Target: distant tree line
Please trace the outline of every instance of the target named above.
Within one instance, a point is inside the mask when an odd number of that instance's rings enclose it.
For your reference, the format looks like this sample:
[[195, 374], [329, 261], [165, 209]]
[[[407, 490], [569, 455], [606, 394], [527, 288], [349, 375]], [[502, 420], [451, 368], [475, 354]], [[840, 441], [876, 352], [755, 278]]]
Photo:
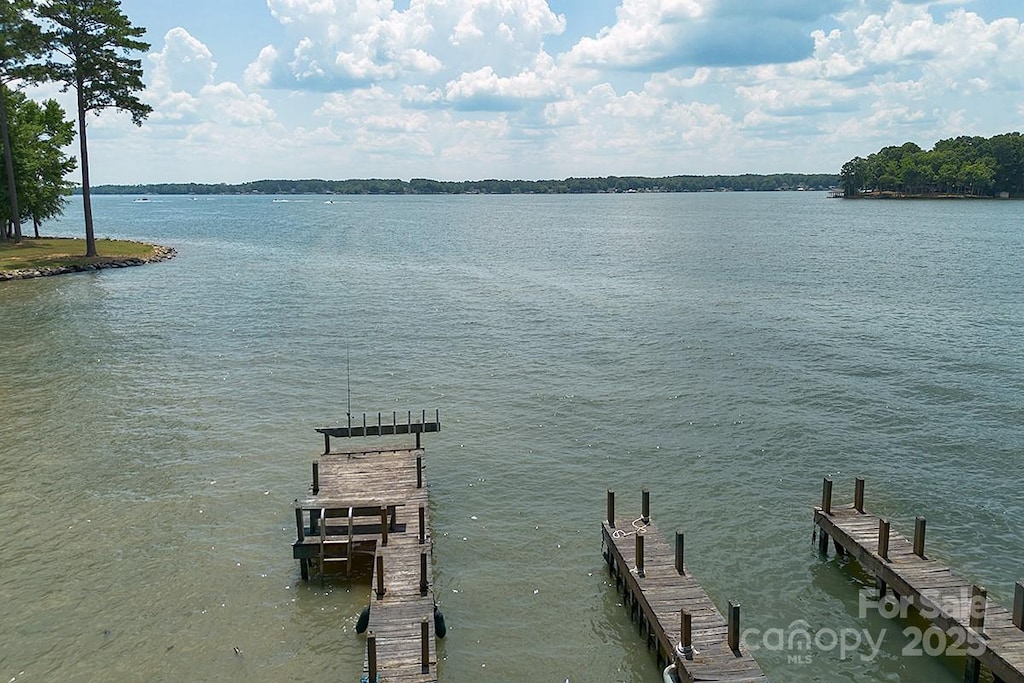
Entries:
[[972, 196], [983, 197], [1006, 196], [1024, 197], [1024, 138], [1018, 131], [988, 138], [963, 136], [938, 141], [932, 150], [925, 151], [912, 142], [884, 148], [866, 158], [856, 157], [843, 165], [839, 176], [844, 197], [873, 196]]
[[238, 184], [171, 183], [140, 185], [104, 185], [93, 188], [96, 194], [210, 195], [215, 194], [334, 194], [346, 195], [415, 194], [570, 194], [624, 192], [774, 191], [789, 190], [823, 190], [838, 186], [838, 176], [834, 174], [784, 174], [762, 175], [747, 174], [732, 176], [714, 176], [622, 177], [569, 178], [561, 180], [507, 180], [491, 179], [471, 181], [442, 181], [418, 178], [405, 181], [399, 179], [299, 180], [263, 180]]

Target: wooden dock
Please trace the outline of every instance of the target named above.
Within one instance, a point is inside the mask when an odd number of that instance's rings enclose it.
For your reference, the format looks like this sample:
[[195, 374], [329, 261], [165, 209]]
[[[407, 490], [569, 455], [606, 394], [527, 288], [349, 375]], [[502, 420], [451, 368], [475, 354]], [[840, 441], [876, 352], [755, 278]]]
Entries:
[[[436, 638], [444, 637], [445, 626], [434, 602], [429, 507], [420, 434], [440, 431], [440, 419], [427, 423], [425, 414], [415, 423], [410, 412], [405, 422], [394, 421], [367, 425], [364, 415], [362, 425], [317, 429], [324, 437], [325, 451], [313, 465], [309, 497], [295, 502], [297, 540], [293, 543], [293, 557], [299, 560], [303, 581], [315, 574], [322, 580], [344, 578], [357, 574], [372, 574], [368, 609], [361, 617], [356, 631], [367, 633], [363, 681], [429, 683], [437, 681]], [[416, 434], [416, 447], [387, 444], [331, 450], [331, 437], [395, 436]]]
[[645, 487], [642, 497], [642, 513], [636, 517], [616, 517], [614, 492], [609, 489], [607, 520], [601, 525], [604, 556], [624, 603], [646, 640], [648, 649], [655, 650], [658, 665], [668, 667], [665, 672], [680, 681], [768, 681], [757, 663], [740, 645], [739, 603], [729, 602], [728, 618], [724, 618], [684, 563], [684, 540], [682, 532], [676, 532], [674, 548], [659, 534], [650, 519], [649, 492]]
[[819, 534], [819, 551], [827, 554], [829, 537], [833, 540], [837, 553], [854, 557], [865, 570], [876, 578], [880, 600], [884, 598], [895, 604], [894, 615], [906, 614], [908, 606], [930, 622], [938, 630], [922, 642], [926, 652], [966, 655], [964, 679], [966, 683], [977, 683], [982, 666], [990, 670], [996, 683], [1024, 683], [1024, 581], [1016, 582], [1012, 611], [988, 599], [986, 589], [963, 578], [925, 553], [925, 519], [917, 516], [913, 540], [891, 530], [889, 519], [867, 513], [864, 508], [864, 479], [856, 479], [853, 504], [837, 507], [832, 507], [832, 481], [826, 478], [823, 483], [822, 504], [814, 509], [814, 521]]

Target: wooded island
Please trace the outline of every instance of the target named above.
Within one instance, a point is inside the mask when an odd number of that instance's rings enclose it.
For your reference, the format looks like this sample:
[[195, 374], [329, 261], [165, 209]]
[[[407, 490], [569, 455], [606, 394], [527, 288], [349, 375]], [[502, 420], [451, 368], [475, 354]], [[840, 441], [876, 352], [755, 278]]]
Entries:
[[1018, 131], [990, 137], [964, 136], [941, 140], [930, 150], [923, 150], [913, 142], [886, 147], [866, 158], [856, 157], [843, 165], [839, 177], [844, 197], [1024, 197], [1024, 138]]

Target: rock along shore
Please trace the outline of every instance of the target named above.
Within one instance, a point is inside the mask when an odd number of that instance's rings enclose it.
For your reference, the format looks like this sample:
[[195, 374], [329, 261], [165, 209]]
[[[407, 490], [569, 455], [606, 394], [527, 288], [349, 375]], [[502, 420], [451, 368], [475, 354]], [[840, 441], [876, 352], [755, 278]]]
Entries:
[[6, 271], [0, 271], [0, 281], [18, 280], [113, 268], [120, 268], [143, 265], [171, 259], [177, 254], [176, 250], [172, 248], [153, 244], [153, 253], [145, 257], [111, 258], [107, 259], [102, 257], [94, 262], [64, 266], [32, 268]]

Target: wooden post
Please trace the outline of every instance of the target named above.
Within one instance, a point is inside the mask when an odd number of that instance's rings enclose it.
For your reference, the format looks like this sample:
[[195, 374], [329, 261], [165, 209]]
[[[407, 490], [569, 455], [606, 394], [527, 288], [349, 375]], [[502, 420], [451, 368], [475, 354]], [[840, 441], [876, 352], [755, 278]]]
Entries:
[[420, 559], [420, 582], [419, 587], [421, 596], [426, 596], [428, 591], [427, 562], [427, 556], [426, 552], [421, 552]]
[[650, 520], [650, 495], [648, 487], [643, 487], [642, 492], [642, 523], [645, 525], [649, 524]]
[[636, 561], [637, 575], [640, 577], [645, 577], [644, 566], [644, 536], [638, 533], [636, 536]]
[[685, 575], [684, 552], [684, 533], [678, 530], [675, 535], [675, 566], [676, 570], [679, 575]]
[[740, 645], [740, 604], [729, 600], [728, 605], [728, 614], [727, 618], [728, 626], [728, 644], [731, 650], [735, 653], [739, 653]]
[[831, 516], [831, 506], [832, 488], [833, 482], [831, 478], [825, 477], [823, 480], [821, 508], [824, 513]]
[[319, 462], [312, 462], [312, 493], [314, 496], [319, 494]]
[[377, 576], [376, 589], [376, 594], [378, 599], [382, 599], [385, 593], [384, 578], [384, 560], [383, 555], [377, 555], [376, 560], [376, 572]]
[[381, 545], [385, 548], [388, 544], [388, 515], [386, 506], [381, 506], [380, 509], [381, 533]]
[[301, 542], [305, 538], [304, 534], [303, 511], [301, 507], [298, 507], [297, 500], [296, 501], [295, 516], [296, 522], [297, 540]]
[[984, 587], [976, 585], [972, 585], [971, 592], [969, 622], [969, 626], [980, 632], [984, 632], [984, 626], [987, 597], [987, 591]]
[[[416, 463], [416, 469], [417, 483], [416, 488], [418, 489], [422, 488], [422, 456], [417, 454]], [[419, 447], [417, 443], [417, 448]]]
[[328, 433], [324, 433], [324, 455], [330, 454], [330, 437]]
[[309, 562], [307, 558], [300, 558], [300, 571], [301, 577], [303, 581], [308, 582], [309, 580]]
[[429, 657], [429, 627], [428, 620], [425, 616], [421, 621], [421, 673], [425, 674], [429, 673], [429, 668], [430, 664]]
[[878, 555], [884, 560], [888, 561], [888, 552], [890, 532], [890, 523], [888, 519], [884, 518], [879, 518], [878, 541]]
[[858, 513], [864, 514], [864, 490], [865, 482], [864, 478], [859, 477], [855, 479], [854, 506]]
[[969, 655], [966, 658], [964, 680], [965, 683], [979, 683], [980, 679], [981, 665], [980, 661], [976, 658]]
[[827, 533], [823, 528], [819, 527], [818, 530], [819, 537], [818, 538], [818, 548], [819, 554], [827, 556], [828, 550], [828, 544], [829, 538]]
[[419, 536], [418, 540], [420, 544], [424, 544], [426, 536], [425, 521], [425, 507], [420, 505], [418, 513]]
[[1012, 617], [1013, 624], [1019, 629], [1024, 630], [1024, 581], [1017, 581], [1015, 587], [1015, 595], [1013, 604]]
[[607, 519], [608, 523], [611, 528], [615, 528], [615, 495], [613, 489], [607, 489]]
[[680, 609], [681, 619], [681, 637], [682, 655], [687, 658], [692, 657], [692, 615], [685, 609]]
[[923, 559], [925, 559], [924, 549], [925, 547], [925, 542], [926, 520], [923, 516], [917, 516], [915, 520], [915, 527], [913, 545], [913, 553]]
[[367, 650], [368, 672], [368, 680], [376, 683], [377, 677], [376, 637], [373, 631], [369, 631], [367, 638]]

